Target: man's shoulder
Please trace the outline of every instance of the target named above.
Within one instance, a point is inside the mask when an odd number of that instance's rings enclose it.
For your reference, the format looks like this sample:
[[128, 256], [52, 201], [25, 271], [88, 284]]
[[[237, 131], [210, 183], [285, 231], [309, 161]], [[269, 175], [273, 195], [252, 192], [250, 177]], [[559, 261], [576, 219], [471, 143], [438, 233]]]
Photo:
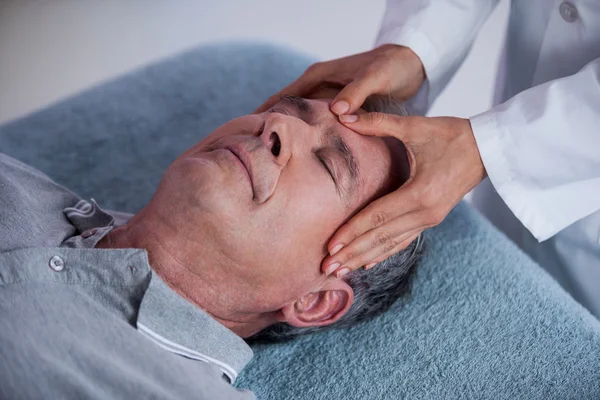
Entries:
[[0, 398], [61, 398], [65, 397], [98, 399], [111, 398], [179, 398], [252, 399], [252, 393], [237, 391], [222, 379], [222, 373], [218, 367], [212, 364], [192, 360], [167, 351], [139, 333], [131, 323], [117, 315], [90, 295], [85, 285], [68, 285], [46, 281], [38, 285], [7, 285], [0, 293], [0, 300], [9, 307], [0, 307], [0, 348], [4, 349], [4, 359], [0, 366]]
[[42, 172], [0, 152], [0, 252], [26, 247], [45, 246], [58, 246], [67, 237], [73, 235], [73, 228], [62, 212], [64, 208], [72, 206], [80, 199], [67, 189], [59, 185]]
[[3, 153], [0, 153], [0, 174], [2, 177], [15, 173], [23, 173], [36, 176], [40, 178], [51, 180], [47, 175], [40, 171], [18, 160]]

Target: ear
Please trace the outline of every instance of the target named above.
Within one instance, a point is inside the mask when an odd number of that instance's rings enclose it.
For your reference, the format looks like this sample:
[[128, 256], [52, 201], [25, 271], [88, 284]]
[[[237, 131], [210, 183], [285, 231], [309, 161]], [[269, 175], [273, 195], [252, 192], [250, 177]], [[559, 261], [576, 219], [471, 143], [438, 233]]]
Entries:
[[285, 306], [278, 311], [276, 315], [277, 322], [285, 322], [296, 327], [312, 327], [329, 325], [334, 323], [342, 317], [348, 310], [352, 304], [354, 296], [352, 288], [342, 279], [332, 278], [325, 286], [318, 291], [309, 293], [301, 298]]

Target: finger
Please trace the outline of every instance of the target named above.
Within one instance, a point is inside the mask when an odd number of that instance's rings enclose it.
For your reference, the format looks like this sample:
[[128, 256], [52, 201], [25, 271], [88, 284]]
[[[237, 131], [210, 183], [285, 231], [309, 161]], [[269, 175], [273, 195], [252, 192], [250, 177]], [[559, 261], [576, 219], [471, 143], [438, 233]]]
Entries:
[[424, 227], [419, 227], [401, 235], [394, 241], [395, 245], [391, 247], [387, 247], [390, 243], [374, 248], [358, 257], [355, 258], [343, 264], [335, 271], [332, 273], [338, 278], [350, 272], [372, 263], [378, 260], [382, 261], [388, 257], [406, 248], [419, 233], [423, 231]]
[[372, 202], [353, 217], [335, 232], [328, 244], [328, 251], [332, 256], [338, 252], [344, 246], [352, 242], [355, 238], [392, 220], [410, 212], [415, 210], [417, 206], [412, 182], [407, 182], [404, 186], [389, 194]]
[[339, 121], [350, 129], [364, 135], [384, 137], [387, 136], [392, 136], [402, 140], [406, 138], [411, 132], [412, 124], [417, 117], [409, 117], [383, 113], [379, 112], [344, 115], [339, 115]]
[[410, 233], [406, 239], [406, 243], [403, 247], [399, 246], [390, 251], [379, 256], [369, 263], [364, 265], [365, 270], [368, 270], [374, 267], [380, 263], [384, 261], [395, 254], [407, 248], [407, 247], [423, 232], [419, 229]]
[[372, 75], [368, 75], [363, 78], [357, 78], [345, 86], [337, 95], [332, 102], [331, 109], [332, 112], [338, 115], [353, 113], [361, 107], [367, 97], [381, 90], [380, 83], [377, 79], [372, 77]]
[[274, 105], [278, 103], [282, 95], [290, 95], [302, 97], [308, 94], [329, 76], [332, 66], [332, 62], [326, 62], [324, 63], [316, 63], [312, 65], [296, 80], [265, 101], [254, 113], [259, 113], [264, 112]]
[[367, 232], [359, 236], [335, 254], [325, 259], [323, 263], [324, 269], [324, 273], [329, 274], [340, 267], [348, 267], [352, 269], [358, 268], [366, 263], [370, 263], [376, 257], [393, 249], [399, 246], [407, 233], [410, 233], [417, 229], [424, 229], [426, 226], [422, 211], [406, 214]]

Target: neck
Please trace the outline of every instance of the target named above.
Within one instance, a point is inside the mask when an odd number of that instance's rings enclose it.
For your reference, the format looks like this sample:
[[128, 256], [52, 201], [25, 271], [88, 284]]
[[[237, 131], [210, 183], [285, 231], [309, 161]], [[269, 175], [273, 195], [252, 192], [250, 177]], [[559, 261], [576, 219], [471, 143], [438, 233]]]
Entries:
[[232, 293], [241, 293], [236, 289], [237, 283], [234, 275], [226, 272], [232, 269], [226, 264], [227, 260], [217, 254], [210, 254], [210, 249], [198, 250], [197, 242], [193, 243], [194, 253], [185, 250], [191, 245], [171, 228], [161, 223], [160, 218], [154, 218], [147, 209], [143, 209], [125, 225], [116, 228], [98, 243], [98, 248], [138, 248], [146, 250], [152, 270], [160, 276], [170, 288], [190, 302], [201, 308], [219, 322], [242, 338], [249, 337], [276, 322], [274, 313], [253, 313], [239, 310], [236, 306], [242, 302], [237, 298], [233, 298]]

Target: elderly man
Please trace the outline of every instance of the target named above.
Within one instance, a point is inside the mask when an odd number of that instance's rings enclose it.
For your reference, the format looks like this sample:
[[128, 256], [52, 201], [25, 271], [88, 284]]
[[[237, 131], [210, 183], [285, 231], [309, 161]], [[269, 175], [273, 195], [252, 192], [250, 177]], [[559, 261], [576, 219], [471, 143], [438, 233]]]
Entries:
[[[320, 265], [326, 254], [326, 244], [337, 227], [374, 199], [392, 191], [409, 178], [409, 163], [402, 143], [395, 140], [361, 136], [341, 125], [329, 110], [329, 101], [285, 97], [265, 113], [245, 116], [230, 121], [180, 156], [167, 170], [151, 202], [133, 217], [102, 210], [94, 201], [85, 201], [34, 169], [0, 153], [0, 353], [0, 394], [2, 398], [199, 398], [250, 398], [253, 394], [236, 390], [229, 385], [253, 355], [243, 338], [266, 340], [286, 339], [324, 327], [345, 326], [381, 313], [407, 290], [409, 276], [417, 263], [418, 241], [372, 271], [357, 271], [337, 277], [321, 274]], [[365, 109], [392, 112], [384, 100], [372, 98]]]

